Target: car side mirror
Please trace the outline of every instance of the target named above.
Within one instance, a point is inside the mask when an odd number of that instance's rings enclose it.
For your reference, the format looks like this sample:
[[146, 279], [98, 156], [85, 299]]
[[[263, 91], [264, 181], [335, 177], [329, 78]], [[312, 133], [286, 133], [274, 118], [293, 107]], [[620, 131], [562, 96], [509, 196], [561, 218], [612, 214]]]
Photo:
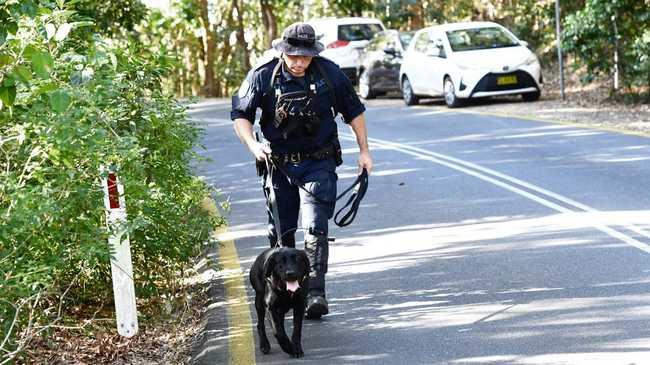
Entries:
[[519, 42], [520, 45], [525, 47], [528, 48], [529, 48], [530, 44], [528, 42], [521, 40]]
[[387, 47], [382, 50], [385, 52], [385, 53], [393, 56], [396, 56], [400, 53], [393, 47]]
[[427, 56], [435, 57], [446, 58], [446, 55], [443, 47], [441, 46], [435, 46], [430, 49], [428, 53], [427, 51]]

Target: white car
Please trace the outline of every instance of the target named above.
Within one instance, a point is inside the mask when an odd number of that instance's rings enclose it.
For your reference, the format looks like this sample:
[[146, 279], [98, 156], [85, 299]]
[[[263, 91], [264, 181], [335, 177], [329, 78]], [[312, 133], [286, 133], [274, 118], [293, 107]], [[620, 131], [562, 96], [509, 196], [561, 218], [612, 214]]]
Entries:
[[540, 63], [536, 55], [527, 48], [527, 43], [520, 40], [503, 26], [490, 22], [467, 22], [447, 24], [429, 27], [417, 31], [405, 52], [400, 70], [400, 83], [405, 103], [409, 105], [418, 104], [420, 97], [432, 97], [443, 96], [448, 107], [456, 107], [469, 98], [514, 94], [520, 94], [525, 101], [534, 101], [539, 99], [543, 82]]
[[383, 23], [379, 19], [358, 17], [334, 18], [319, 18], [306, 21], [315, 29], [316, 37], [326, 48], [320, 55], [329, 59], [335, 62], [355, 85], [357, 81], [357, 71], [359, 67], [361, 54], [371, 38], [378, 32], [385, 30]]

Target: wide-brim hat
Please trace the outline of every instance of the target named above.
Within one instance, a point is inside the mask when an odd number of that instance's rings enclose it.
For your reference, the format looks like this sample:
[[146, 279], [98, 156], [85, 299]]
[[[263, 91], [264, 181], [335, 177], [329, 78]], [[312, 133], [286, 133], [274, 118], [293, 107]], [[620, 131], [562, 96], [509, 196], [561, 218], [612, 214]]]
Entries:
[[304, 23], [294, 23], [285, 29], [281, 39], [275, 39], [272, 43], [272, 47], [278, 51], [293, 56], [315, 56], [324, 50], [324, 46], [316, 40], [315, 31], [311, 25]]

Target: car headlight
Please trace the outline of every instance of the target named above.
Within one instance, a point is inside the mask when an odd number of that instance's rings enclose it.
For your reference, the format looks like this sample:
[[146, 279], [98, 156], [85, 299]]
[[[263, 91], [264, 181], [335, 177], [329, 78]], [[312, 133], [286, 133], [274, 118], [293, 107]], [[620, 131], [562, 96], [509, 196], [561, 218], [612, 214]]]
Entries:
[[531, 54], [524, 62], [525, 65], [532, 65], [538, 63], [539, 63], [538, 59], [535, 54]]

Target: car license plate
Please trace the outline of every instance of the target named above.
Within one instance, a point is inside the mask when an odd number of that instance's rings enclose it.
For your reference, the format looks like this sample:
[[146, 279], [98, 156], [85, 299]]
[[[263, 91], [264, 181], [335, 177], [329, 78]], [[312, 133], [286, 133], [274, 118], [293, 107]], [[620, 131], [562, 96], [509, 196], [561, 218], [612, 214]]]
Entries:
[[513, 75], [509, 76], [505, 76], [497, 77], [497, 85], [501, 86], [502, 85], [506, 85], [517, 84], [517, 77], [516, 75]]

